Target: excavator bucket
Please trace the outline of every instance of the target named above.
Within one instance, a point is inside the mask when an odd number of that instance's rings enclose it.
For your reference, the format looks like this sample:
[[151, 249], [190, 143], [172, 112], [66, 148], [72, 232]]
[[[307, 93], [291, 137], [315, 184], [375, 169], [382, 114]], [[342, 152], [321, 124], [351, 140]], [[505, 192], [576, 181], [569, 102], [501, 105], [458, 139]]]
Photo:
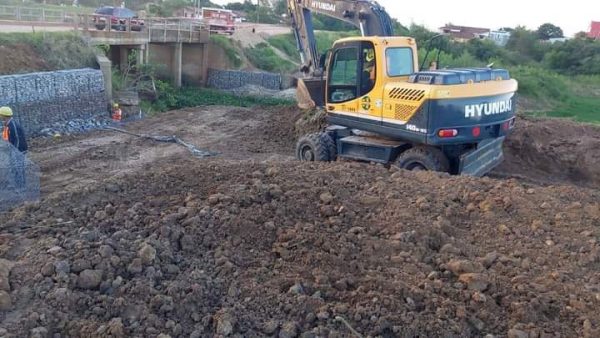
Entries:
[[298, 79], [296, 92], [298, 105], [301, 109], [308, 109], [313, 108], [317, 106], [321, 107], [324, 106], [325, 88], [325, 83], [324, 79], [318, 78], [308, 78], [304, 79]]

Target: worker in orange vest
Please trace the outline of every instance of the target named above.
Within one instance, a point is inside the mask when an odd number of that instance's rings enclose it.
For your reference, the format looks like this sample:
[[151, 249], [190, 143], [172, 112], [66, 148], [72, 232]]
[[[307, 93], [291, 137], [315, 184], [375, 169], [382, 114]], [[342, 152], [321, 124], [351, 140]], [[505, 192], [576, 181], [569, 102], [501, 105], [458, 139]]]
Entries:
[[13, 119], [13, 112], [11, 108], [6, 106], [2, 106], [4, 107], [0, 107], [0, 119], [2, 122], [2, 139], [5, 141], [10, 143], [23, 153], [27, 152], [28, 148], [24, 132], [20, 125]]
[[122, 111], [118, 103], [114, 103], [113, 105], [112, 114], [112, 118], [114, 122], [120, 122], [122, 118]]

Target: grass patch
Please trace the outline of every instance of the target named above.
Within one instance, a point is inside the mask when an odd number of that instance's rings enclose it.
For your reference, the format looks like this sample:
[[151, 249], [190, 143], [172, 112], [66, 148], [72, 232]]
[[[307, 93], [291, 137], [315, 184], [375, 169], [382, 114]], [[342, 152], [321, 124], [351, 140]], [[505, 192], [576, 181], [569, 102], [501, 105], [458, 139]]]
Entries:
[[242, 59], [240, 58], [238, 49], [234, 45], [232, 40], [224, 36], [214, 34], [210, 36], [211, 42], [220, 47], [224, 50], [227, 57], [232, 64], [237, 68], [242, 65]]
[[555, 73], [551, 71], [536, 67], [516, 67], [511, 71], [512, 76], [519, 81], [519, 95], [526, 96], [529, 101], [538, 101], [539, 105], [552, 107], [548, 109], [530, 112], [531, 115], [565, 118], [572, 119], [579, 122], [600, 123], [600, 76], [575, 76], [571, 77]]
[[289, 72], [295, 69], [295, 66], [287, 60], [283, 59], [278, 55], [275, 52], [267, 43], [260, 43], [255, 46], [244, 50], [245, 55], [252, 64], [258, 68], [270, 72], [275, 72], [280, 73]]
[[39, 55], [39, 57], [45, 61], [51, 70], [73, 69], [76, 68], [97, 67], [95, 56], [95, 49], [87, 45], [78, 33], [70, 32], [38, 32], [34, 33], [0, 33], [0, 44], [9, 47], [12, 45], [31, 45]]
[[[270, 36], [267, 40], [271, 46], [280, 50], [284, 53], [292, 58], [293, 60], [300, 61], [299, 53], [297, 49], [295, 37], [292, 33]], [[357, 32], [340, 32], [320, 31], [315, 33], [315, 38], [317, 42], [317, 49], [320, 54], [326, 53], [332, 46], [335, 41], [347, 37], [361, 35]]]
[[551, 117], [568, 118], [580, 122], [600, 124], [600, 100], [596, 97], [591, 97], [573, 96], [566, 101], [560, 104], [555, 108], [549, 111], [536, 113], [535, 115], [541, 115]]
[[295, 41], [295, 38], [291, 32], [287, 34], [275, 35], [268, 38], [267, 40], [271, 46], [278, 49], [294, 60], [299, 62], [300, 58]]
[[143, 110], [155, 113], [184, 108], [189, 107], [216, 105], [222, 105], [243, 107], [264, 106], [285, 106], [294, 104], [293, 101], [282, 99], [247, 96], [238, 96], [225, 92], [208, 88], [186, 87], [177, 89], [168, 83], [163, 81], [156, 81], [156, 85], [158, 94], [158, 98], [153, 102], [144, 101], [141, 105]]

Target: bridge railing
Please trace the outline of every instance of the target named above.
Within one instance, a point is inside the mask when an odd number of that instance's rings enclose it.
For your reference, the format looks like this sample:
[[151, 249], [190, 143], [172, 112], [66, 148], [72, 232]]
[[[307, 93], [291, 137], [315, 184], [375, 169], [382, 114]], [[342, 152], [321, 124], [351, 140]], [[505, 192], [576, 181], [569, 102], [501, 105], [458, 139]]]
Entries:
[[155, 18], [139, 19], [135, 18], [121, 19], [115, 19], [110, 16], [82, 14], [78, 16], [76, 29], [86, 31], [90, 34], [105, 34], [101, 32], [127, 32], [147, 37], [150, 42], [195, 42], [205, 39], [208, 33], [208, 26], [201, 21], [196, 19], [187, 18]]

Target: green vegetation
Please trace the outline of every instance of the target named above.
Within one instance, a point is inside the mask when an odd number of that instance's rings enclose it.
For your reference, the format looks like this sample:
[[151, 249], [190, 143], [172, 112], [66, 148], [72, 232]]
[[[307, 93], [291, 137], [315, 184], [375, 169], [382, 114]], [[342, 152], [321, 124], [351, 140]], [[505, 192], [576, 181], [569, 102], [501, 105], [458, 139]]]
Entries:
[[48, 66], [49, 70], [55, 70], [90, 67], [97, 67], [95, 56], [95, 49], [87, 45], [77, 33], [69, 32], [41, 32], [37, 33], [0, 33], [0, 44], [7, 47], [21, 45], [29, 45], [36, 51], [38, 55]]
[[[287, 34], [271, 36], [267, 40], [270, 45], [278, 49], [283, 52], [291, 58], [295, 60], [300, 61], [295, 38], [292, 33]], [[320, 54], [326, 53], [331, 47], [335, 41], [344, 38], [357, 35], [359, 33], [354, 31], [346, 32], [342, 32], [323, 31], [314, 33], [317, 43], [317, 48]]]
[[270, 72], [290, 72], [294, 70], [295, 66], [290, 62], [282, 58], [278, 55], [275, 52], [267, 43], [260, 43], [253, 47], [245, 48], [244, 52], [249, 61], [258, 68]]
[[239, 55], [238, 49], [234, 45], [233, 40], [221, 35], [211, 35], [210, 39], [212, 43], [216, 44], [224, 50], [227, 57], [232, 64], [237, 68], [242, 65], [242, 60]]
[[211, 105], [224, 105], [245, 107], [260, 106], [270, 106], [287, 105], [294, 104], [291, 101], [282, 99], [245, 96], [237, 96], [232, 94], [217, 90], [205, 88], [187, 87], [179, 89], [175, 88], [167, 82], [161, 81], [156, 81], [156, 85], [158, 96], [154, 102], [144, 101], [142, 104], [142, 110], [153, 112], [160, 112], [187, 107], [191, 107]]
[[268, 38], [267, 40], [270, 45], [278, 49], [294, 60], [299, 62], [300, 58], [295, 41], [295, 39], [292, 33], [288, 33], [290, 34], [275, 35]]

